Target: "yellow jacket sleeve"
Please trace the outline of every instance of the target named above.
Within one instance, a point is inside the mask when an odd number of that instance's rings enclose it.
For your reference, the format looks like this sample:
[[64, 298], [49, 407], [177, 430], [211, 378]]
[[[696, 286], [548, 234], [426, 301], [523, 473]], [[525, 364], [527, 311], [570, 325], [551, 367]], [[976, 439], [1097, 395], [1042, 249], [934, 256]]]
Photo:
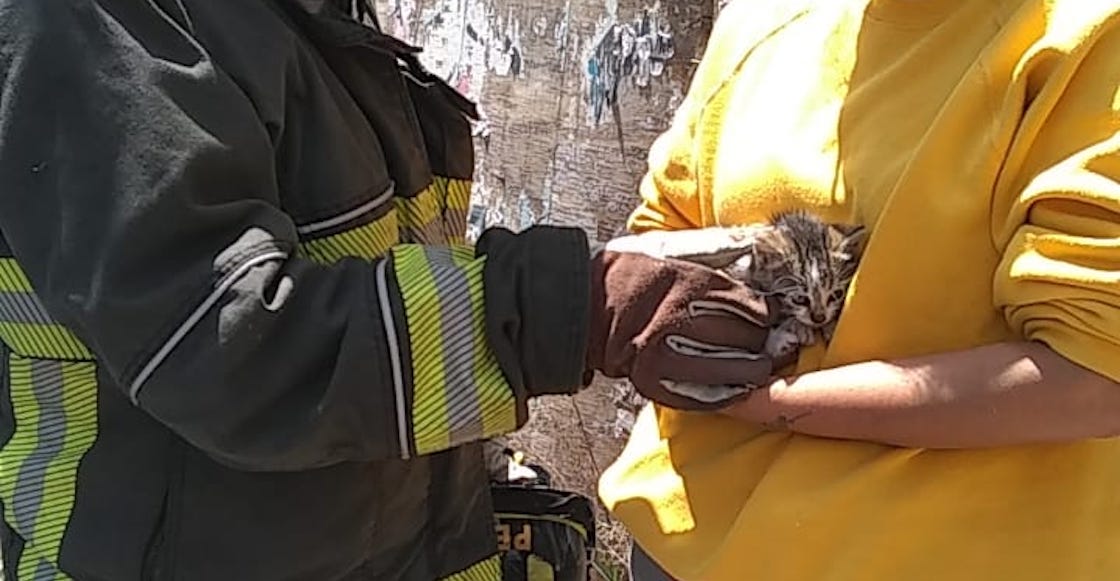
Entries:
[[993, 285], [996, 308], [1001, 308], [1013, 329], [1025, 339], [1043, 342], [1072, 361], [1120, 382], [1120, 119], [1120, 23], [1115, 15], [1092, 29], [1065, 54], [1043, 53], [1025, 55], [1020, 62], [1018, 83], [1026, 113], [1014, 130], [1012, 149], [997, 186], [1008, 194], [995, 196], [993, 232], [997, 250], [1003, 253]]
[[670, 127], [652, 144], [648, 159], [648, 169], [640, 185], [641, 203], [629, 218], [628, 227], [632, 231], [691, 229], [713, 225], [712, 207], [705, 169], [719, 148], [720, 115], [709, 110], [711, 97], [730, 79], [754, 46], [794, 16], [805, 11], [805, 2], [786, 0], [737, 0], [726, 6], [715, 24], [703, 57], [692, 79], [688, 92], [675, 114]]

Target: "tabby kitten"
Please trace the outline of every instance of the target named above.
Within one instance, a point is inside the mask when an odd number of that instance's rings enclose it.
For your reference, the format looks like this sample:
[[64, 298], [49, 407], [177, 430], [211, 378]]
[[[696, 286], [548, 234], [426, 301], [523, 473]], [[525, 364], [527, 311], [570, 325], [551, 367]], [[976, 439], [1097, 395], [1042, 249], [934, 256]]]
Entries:
[[[788, 212], [775, 215], [769, 224], [747, 227], [744, 231], [751, 239], [751, 251], [723, 267], [726, 273], [763, 294], [774, 296], [781, 312], [764, 348], [766, 354], [775, 359], [787, 359], [802, 347], [814, 344], [820, 338], [827, 342], [832, 337], [865, 244], [866, 232], [863, 227], [828, 224], [806, 212]], [[720, 402], [752, 390], [752, 385], [710, 385], [663, 380], [662, 384], [667, 390], [703, 402]], [[703, 250], [688, 247], [679, 257], [686, 258]]]
[[863, 227], [828, 224], [806, 212], [795, 211], [777, 214], [768, 227], [759, 230], [750, 253], [737, 260], [725, 269], [728, 274], [762, 293], [775, 296], [781, 311], [780, 323], [772, 331], [766, 346], [766, 353], [773, 357], [783, 357], [822, 338], [827, 342], [831, 338], [846, 298], [849, 285], [856, 271], [866, 238], [866, 231]]

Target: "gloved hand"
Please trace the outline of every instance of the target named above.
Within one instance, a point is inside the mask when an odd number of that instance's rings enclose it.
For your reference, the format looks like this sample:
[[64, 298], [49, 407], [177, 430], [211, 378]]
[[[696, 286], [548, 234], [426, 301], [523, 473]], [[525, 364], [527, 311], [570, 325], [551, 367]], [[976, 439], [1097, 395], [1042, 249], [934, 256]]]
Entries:
[[[722, 408], [769, 380], [775, 364], [762, 351], [776, 310], [748, 287], [701, 263], [706, 258], [713, 266], [734, 261], [749, 248], [749, 237], [740, 233], [728, 238], [728, 230], [705, 252], [704, 245], [720, 235], [711, 230], [652, 233], [615, 239], [596, 254], [592, 262], [591, 326], [586, 366], [609, 377], [628, 377], [643, 397], [673, 408], [698, 411]], [[657, 257], [693, 249], [689, 261]], [[708, 238], [700, 241], [696, 233], [703, 231]], [[674, 246], [674, 237], [682, 244]]]

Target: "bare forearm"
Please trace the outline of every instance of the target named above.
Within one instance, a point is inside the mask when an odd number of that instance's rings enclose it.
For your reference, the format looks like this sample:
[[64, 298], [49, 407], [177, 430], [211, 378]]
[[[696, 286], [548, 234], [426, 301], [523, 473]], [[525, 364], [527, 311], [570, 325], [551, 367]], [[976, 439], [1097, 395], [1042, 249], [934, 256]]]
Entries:
[[1072, 363], [1042, 344], [1032, 343], [1004, 343], [969, 350], [891, 362], [868, 362], [819, 371], [776, 382], [725, 410], [726, 414], [768, 426], [816, 436], [873, 441], [892, 445], [929, 448], [972, 448], [1073, 440], [1120, 435], [1120, 385]]

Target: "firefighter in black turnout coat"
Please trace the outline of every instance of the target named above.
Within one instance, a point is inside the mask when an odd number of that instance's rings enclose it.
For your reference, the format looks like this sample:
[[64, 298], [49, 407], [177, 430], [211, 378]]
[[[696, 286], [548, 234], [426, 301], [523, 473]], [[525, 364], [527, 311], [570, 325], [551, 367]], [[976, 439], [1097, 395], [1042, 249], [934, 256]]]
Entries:
[[348, 0], [0, 0], [0, 534], [7, 579], [175, 580], [497, 579], [493, 513], [481, 443], [522, 426], [532, 396], [574, 393], [594, 371], [632, 379], [642, 393], [667, 405], [705, 407], [664, 390], [660, 379], [698, 382], [763, 381], [772, 363], [758, 355], [770, 316], [765, 301], [710, 269], [636, 254], [592, 249], [581, 230], [558, 227], [487, 231], [471, 246], [463, 238], [473, 166], [469, 103], [418, 65], [416, 50], [380, 33], [365, 7]]

